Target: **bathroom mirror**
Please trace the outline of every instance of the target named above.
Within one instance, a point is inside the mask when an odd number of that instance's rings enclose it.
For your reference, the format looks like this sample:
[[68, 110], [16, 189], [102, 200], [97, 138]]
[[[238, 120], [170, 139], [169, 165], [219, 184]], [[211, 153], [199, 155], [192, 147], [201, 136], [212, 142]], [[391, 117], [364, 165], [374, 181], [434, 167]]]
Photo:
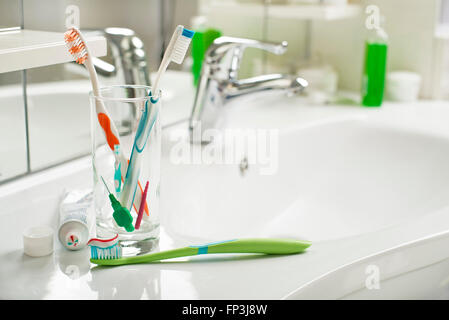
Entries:
[[0, 0], [0, 32], [18, 28], [20, 28], [21, 24], [21, 0]]
[[[29, 133], [30, 170], [35, 171], [44, 169], [75, 158], [87, 155], [91, 152], [90, 133], [90, 113], [88, 96], [91, 86], [85, 67], [72, 63], [53, 65], [26, 70], [27, 98]], [[160, 61], [160, 24], [164, 23], [168, 43], [173, 26], [178, 24], [189, 25], [191, 16], [195, 14], [197, 6], [189, 1], [147, 0], [132, 1], [125, 3], [119, 0], [75, 1], [80, 11], [80, 25], [82, 30], [95, 30], [102, 31], [107, 28], [127, 28], [133, 30], [144, 43], [148, 65], [148, 72], [156, 72]], [[61, 32], [65, 30], [65, 14], [68, 3], [64, 1], [44, 0], [38, 1], [24, 0], [24, 22], [27, 29]], [[123, 70], [116, 74], [99, 74], [100, 85], [123, 84]], [[93, 14], [103, 7], [108, 7], [108, 15]], [[109, 56], [122, 54], [117, 50], [113, 50], [109, 44]], [[159, 11], [165, 12], [167, 16], [159, 21]], [[180, 68], [175, 63], [170, 68]], [[111, 63], [113, 58], [106, 61]]]
[[27, 142], [25, 114], [22, 79], [22, 71], [13, 71], [15, 72], [0, 73], [0, 139], [2, 146], [0, 150], [0, 183], [11, 179], [27, 172]]
[[29, 130], [30, 168], [32, 172], [85, 155], [90, 153], [90, 114], [88, 94], [91, 89], [90, 82], [83, 76], [74, 76], [70, 68], [81, 71], [84, 69], [70, 63], [35, 68], [27, 70], [27, 95]]
[[[2, 147], [0, 151], [0, 183], [7, 181], [15, 177], [25, 174], [28, 170], [27, 141], [25, 108], [23, 92], [23, 71], [13, 71], [15, 72], [0, 73], [0, 95], [1, 99], [0, 108], [0, 140], [2, 143]], [[20, 29], [22, 22], [22, 0], [0, 0], [0, 41], [2, 33]]]

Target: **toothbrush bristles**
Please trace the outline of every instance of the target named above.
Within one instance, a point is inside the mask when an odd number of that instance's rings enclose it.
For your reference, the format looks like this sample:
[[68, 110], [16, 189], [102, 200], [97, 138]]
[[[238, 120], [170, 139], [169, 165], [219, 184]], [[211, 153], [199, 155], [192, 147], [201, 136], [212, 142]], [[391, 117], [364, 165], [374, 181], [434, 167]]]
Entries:
[[107, 260], [120, 259], [122, 256], [122, 250], [120, 246], [116, 244], [106, 248], [101, 248], [93, 246], [91, 248], [91, 259]]
[[179, 36], [174, 47], [173, 53], [172, 56], [172, 61], [180, 65], [183, 61], [190, 44], [192, 38], [188, 38], [182, 35], [180, 36]]
[[85, 43], [84, 42], [81, 38], [78, 30], [74, 28], [72, 28], [67, 31], [66, 31], [64, 35], [64, 39], [66, 43], [68, 49], [73, 58], [78, 64], [82, 64], [87, 60], [88, 54]]

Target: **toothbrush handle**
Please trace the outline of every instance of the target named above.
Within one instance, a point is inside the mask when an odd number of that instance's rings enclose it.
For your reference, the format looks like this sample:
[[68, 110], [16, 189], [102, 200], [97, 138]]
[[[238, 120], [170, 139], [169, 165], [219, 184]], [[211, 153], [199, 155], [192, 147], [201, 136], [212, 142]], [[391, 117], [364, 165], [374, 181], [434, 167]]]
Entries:
[[[158, 110], [156, 110], [154, 116], [148, 108], [148, 100], [145, 105], [145, 117], [141, 117], [134, 141], [132, 151], [126, 173], [123, 189], [120, 198], [121, 204], [130, 210], [133, 205], [135, 206], [136, 198], [135, 200], [136, 194], [140, 194], [136, 192], [139, 183], [138, 179], [140, 171], [143, 152], [157, 118]], [[139, 203], [143, 200], [141, 196]], [[140, 187], [141, 193], [143, 189]]]
[[[116, 145], [120, 145], [119, 136], [117, 130], [115, 126], [106, 113], [102, 112], [98, 112], [99, 107], [97, 107], [97, 115], [98, 121], [103, 130], [105, 137], [109, 147], [112, 151], [115, 151], [115, 147]], [[97, 106], [102, 104], [101, 102], [97, 101]]]
[[[125, 177], [128, 166], [128, 162], [126, 158], [123, 153], [122, 149], [120, 147], [118, 154], [115, 151], [115, 146], [121, 145], [117, 129], [114, 124], [106, 113], [106, 109], [101, 101], [97, 101], [97, 115], [99, 123], [103, 130], [106, 139], [110, 149], [114, 151], [114, 155], [121, 168], [120, 172], [122, 179]], [[142, 195], [143, 191], [141, 186], [140, 181], [136, 181], [140, 190], [135, 195], [134, 207], [137, 213], [138, 209], [142, 200]], [[149, 210], [147, 205], [145, 203], [145, 211], [148, 216], [149, 214]], [[130, 205], [128, 209], [131, 210], [132, 205]], [[98, 112], [103, 109], [105, 112]]]
[[249, 238], [247, 239], [239, 239], [226, 241], [218, 243], [201, 246], [198, 246], [199, 250], [198, 254], [213, 253], [250, 253], [273, 254], [293, 254], [302, 252], [310, 246], [312, 242], [301, 240], [265, 238]]
[[[98, 121], [103, 130], [106, 139], [109, 146], [112, 151], [115, 151], [115, 145], [120, 145], [119, 136], [118, 131], [114, 124], [111, 120], [108, 113], [106, 108], [102, 100], [95, 99], [96, 107], [96, 112]], [[92, 60], [89, 56], [85, 63], [86, 68], [90, 75], [93, 92], [95, 96], [99, 97], [100, 95], [98, 78], [92, 62]]]

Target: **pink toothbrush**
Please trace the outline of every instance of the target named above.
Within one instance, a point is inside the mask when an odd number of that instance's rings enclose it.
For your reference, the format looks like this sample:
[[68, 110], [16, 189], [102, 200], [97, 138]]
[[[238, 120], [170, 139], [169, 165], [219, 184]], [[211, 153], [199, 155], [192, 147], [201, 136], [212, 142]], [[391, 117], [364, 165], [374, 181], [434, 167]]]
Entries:
[[145, 187], [142, 197], [142, 199], [139, 210], [135, 225], [135, 229], [138, 230], [140, 227], [141, 221], [143, 216], [144, 208], [146, 204], [146, 199], [149, 183], [149, 181], [147, 181]]

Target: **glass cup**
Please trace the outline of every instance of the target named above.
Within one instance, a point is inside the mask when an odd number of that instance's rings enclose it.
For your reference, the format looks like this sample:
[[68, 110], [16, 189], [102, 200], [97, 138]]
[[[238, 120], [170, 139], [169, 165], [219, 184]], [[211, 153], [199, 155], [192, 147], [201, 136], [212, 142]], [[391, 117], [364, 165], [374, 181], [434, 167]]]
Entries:
[[[161, 140], [160, 110], [161, 106], [161, 93], [158, 99], [150, 95], [151, 87], [136, 85], [120, 85], [101, 88], [99, 97], [90, 92], [91, 116], [91, 125], [94, 205], [96, 220], [97, 237], [109, 238], [118, 234], [120, 243], [123, 249], [123, 255], [134, 255], [146, 253], [156, 248], [159, 240], [159, 200], [160, 178]], [[128, 209], [132, 217], [132, 227], [127, 230], [116, 221], [113, 216], [114, 210], [111, 204], [110, 193], [124, 206]], [[148, 187], [140, 227], [135, 227], [145, 186], [148, 181]]]

